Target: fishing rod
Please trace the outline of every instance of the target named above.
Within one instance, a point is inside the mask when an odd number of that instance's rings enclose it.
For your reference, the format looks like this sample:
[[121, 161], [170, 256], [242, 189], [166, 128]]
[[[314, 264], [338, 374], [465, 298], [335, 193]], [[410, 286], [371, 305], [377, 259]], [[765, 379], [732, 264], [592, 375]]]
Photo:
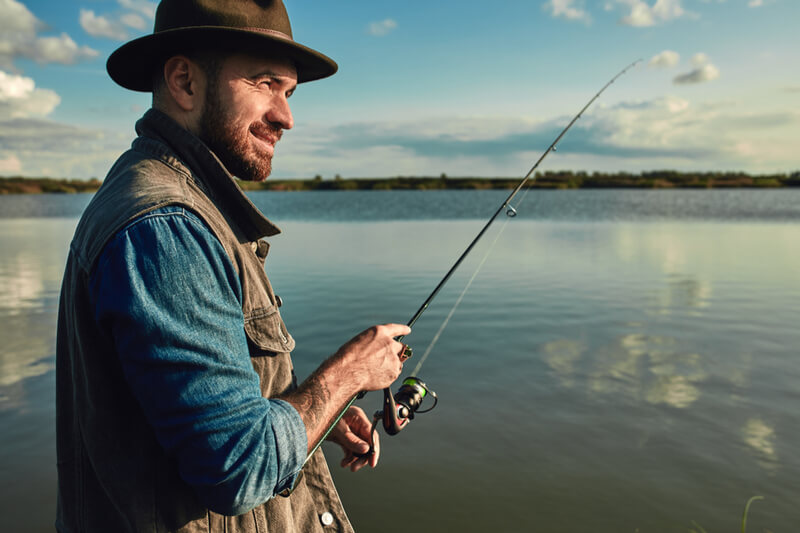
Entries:
[[[642, 60], [636, 60], [618, 73], [605, 84], [584, 106], [572, 119], [549, 146], [494, 213], [411, 318], [407, 324], [410, 327], [414, 325], [450, 278], [497, 218], [504, 211], [508, 217], [514, 217], [517, 213], [511, 202], [533, 175], [535, 171], [549, 153], [555, 151], [558, 143], [573, 125], [604, 91], [620, 77]], [[384, 401], [383, 410], [376, 413], [375, 418], [382, 418], [384, 428], [388, 434], [394, 435], [403, 429], [414, 416], [414, 413], [423, 413], [432, 410], [438, 401], [436, 394], [419, 378], [412, 376], [405, 379], [397, 393], [392, 395], [390, 388], [384, 389]], [[424, 398], [430, 394], [434, 401], [433, 405], [423, 411], [419, 409]], [[405, 356], [410, 357], [410, 350], [406, 347]], [[422, 360], [415, 370], [415, 374], [420, 370]], [[401, 335], [396, 340], [403, 340]]]
[[[385, 431], [390, 435], [395, 435], [405, 428], [409, 421], [413, 419], [415, 414], [428, 412], [437, 405], [438, 398], [435, 392], [416, 376], [412, 376], [405, 379], [395, 395], [388, 387], [384, 389], [383, 409], [375, 413], [371, 434], [376, 430], [377, 423], [382, 420]], [[551, 152], [556, 151], [556, 146], [565, 134], [583, 114], [611, 84], [641, 61], [640, 58], [624, 68], [606, 83], [582, 108], [563, 129], [497, 209], [440, 281], [408, 322], [407, 326], [412, 327], [422, 315], [457, 269], [500, 214], [505, 211], [507, 217], [514, 217], [517, 213], [511, 202], [530, 179], [540, 164]], [[345, 413], [356, 400], [364, 396], [365, 391], [352, 398], [337, 417], [306, 459], [306, 463], [320, 445], [327, 437]], [[426, 397], [432, 397], [434, 404], [424, 410], [419, 410]], [[411, 348], [404, 344], [403, 360], [412, 356]], [[366, 455], [372, 454], [374, 442], [370, 442], [370, 451]], [[422, 360], [415, 370], [416, 374], [421, 366]], [[400, 341], [405, 336], [399, 336], [394, 339]]]

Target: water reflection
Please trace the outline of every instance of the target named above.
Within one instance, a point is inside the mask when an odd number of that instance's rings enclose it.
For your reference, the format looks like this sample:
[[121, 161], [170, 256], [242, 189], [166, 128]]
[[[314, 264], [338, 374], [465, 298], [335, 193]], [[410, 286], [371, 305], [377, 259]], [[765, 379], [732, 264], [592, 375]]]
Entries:
[[711, 282], [695, 279], [690, 276], [678, 274], [670, 274], [666, 280], [666, 287], [654, 294], [650, 309], [654, 314], [667, 315], [677, 311], [683, 311], [687, 316], [703, 317], [702, 309], [709, 307], [712, 294]]
[[[8, 359], [5, 357], [0, 358], [0, 387], [8, 387], [29, 378], [42, 375], [54, 369], [54, 364], [50, 359], [43, 361], [34, 357], [29, 358], [23, 357], [17, 357]], [[0, 400], [10, 402], [17, 399], [11, 390], [0, 396]], [[0, 401], [0, 404], [5, 402]]]
[[0, 353], [0, 407], [15, 404], [21, 393], [19, 389], [3, 391], [3, 387], [8, 387], [29, 378], [42, 375], [53, 369], [52, 361], [42, 359], [52, 352], [53, 324], [48, 324], [49, 331], [42, 331], [42, 322], [47, 321], [52, 312], [45, 309], [53, 300], [52, 290], [48, 292], [46, 285], [46, 279], [40, 260], [25, 250], [17, 251], [17, 256], [11, 248], [10, 254], [0, 259], [0, 316], [0, 336], [3, 340], [3, 349]]
[[0, 238], [4, 252], [0, 258], [0, 337], [3, 347], [0, 353], [0, 408], [7, 409], [19, 407], [29, 400], [26, 396], [25, 380], [46, 374], [54, 369], [54, 353], [57, 301], [67, 248], [76, 221], [56, 219], [13, 219], [0, 221]]
[[548, 365], [555, 373], [559, 379], [563, 387], [572, 388], [575, 384], [575, 376], [578, 361], [586, 350], [586, 344], [580, 341], [565, 339], [562, 339], [546, 343], [541, 347], [542, 357]]
[[707, 378], [707, 372], [702, 368], [701, 359], [698, 354], [688, 354], [679, 352], [677, 340], [671, 337], [635, 333], [622, 336], [612, 343], [601, 348], [594, 359], [594, 369], [590, 375], [589, 390], [594, 393], [623, 393], [652, 404], [663, 404], [678, 408], [687, 408], [700, 398], [699, 384]]
[[0, 262], [0, 301], [0, 312], [4, 315], [12, 315], [30, 312], [43, 306], [43, 296], [45, 289], [41, 266], [32, 256], [24, 251], [19, 252], [15, 258], [11, 249], [11, 257], [6, 256]]
[[684, 408], [688, 407], [698, 399], [700, 395], [700, 391], [686, 376], [676, 375], [662, 376], [651, 386], [646, 395], [646, 399], [649, 403], [658, 404], [664, 404], [679, 408]]
[[[709, 377], [699, 354], [678, 352], [676, 338], [633, 333], [619, 337], [612, 342], [597, 349], [590, 357], [590, 369], [587, 373], [585, 386], [589, 394], [627, 395], [637, 401], [642, 400], [652, 404], [663, 404], [678, 408], [687, 408], [700, 398], [699, 385]], [[541, 357], [553, 371], [564, 388], [573, 388], [581, 377], [579, 364], [587, 351], [587, 346], [582, 341], [560, 339], [543, 344], [540, 348]]]
[[775, 444], [776, 438], [775, 429], [764, 420], [758, 417], [747, 420], [741, 431], [743, 441], [751, 450], [756, 456], [760, 465], [767, 470], [774, 471], [778, 466], [778, 457]]

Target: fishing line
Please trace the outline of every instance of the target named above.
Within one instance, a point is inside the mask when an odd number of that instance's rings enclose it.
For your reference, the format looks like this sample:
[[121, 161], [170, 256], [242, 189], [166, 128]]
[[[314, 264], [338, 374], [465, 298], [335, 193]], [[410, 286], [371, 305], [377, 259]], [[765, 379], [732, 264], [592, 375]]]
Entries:
[[466, 294], [486, 261], [490, 255], [500, 236], [510, 220], [510, 216], [505, 221], [474, 271], [467, 283], [429, 344], [416, 366], [413, 370], [410, 375], [415, 376], [419, 374], [421, 368], [436, 344]]
[[[424, 363], [438, 341], [441, 335], [448, 325], [450, 320], [474, 281], [481, 269], [493, 250], [501, 235], [510, 221], [517, 213], [515, 208], [510, 208], [507, 212], [507, 217], [503, 224], [498, 231], [494, 239], [486, 251], [483, 257], [477, 266], [472, 275], [429, 344], [416, 366], [413, 370], [410, 375], [414, 376], [418, 375]], [[518, 207], [523, 204], [526, 197], [530, 191], [530, 187], [525, 189], [522, 195], [516, 205]]]

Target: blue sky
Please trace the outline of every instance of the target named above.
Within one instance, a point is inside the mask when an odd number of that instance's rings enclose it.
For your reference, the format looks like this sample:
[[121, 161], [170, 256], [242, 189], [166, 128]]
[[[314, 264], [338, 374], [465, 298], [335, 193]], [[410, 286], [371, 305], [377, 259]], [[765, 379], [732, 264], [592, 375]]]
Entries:
[[[652, 0], [410, 1], [402, 4], [380, 0], [327, 2], [285, 0], [296, 39], [333, 57], [340, 64], [340, 73], [329, 79], [302, 85], [292, 99], [296, 125], [279, 143], [273, 165], [275, 178], [424, 175], [521, 177], [571, 117], [611, 77], [636, 58], [644, 61], [612, 86], [568, 134], [541, 168], [632, 172], [655, 169], [702, 170], [740, 170], [757, 173], [800, 171], [800, 39], [796, 34], [800, 8], [798, 0]], [[149, 95], [116, 87], [105, 72], [105, 58], [124, 41], [151, 32], [156, 3], [145, 0], [0, 0], [0, 175], [102, 178], [116, 157], [131, 144], [134, 121], [149, 107]]]

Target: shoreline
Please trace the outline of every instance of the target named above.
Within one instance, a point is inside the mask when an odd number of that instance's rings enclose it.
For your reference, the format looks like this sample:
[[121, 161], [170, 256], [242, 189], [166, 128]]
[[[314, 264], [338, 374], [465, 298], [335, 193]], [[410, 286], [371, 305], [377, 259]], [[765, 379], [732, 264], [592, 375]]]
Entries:
[[[750, 175], [742, 172], [698, 172], [650, 171], [637, 174], [559, 171], [539, 172], [527, 183], [525, 188], [550, 189], [680, 189], [743, 188], [769, 188], [800, 187], [800, 171], [787, 174]], [[324, 179], [320, 176], [308, 179], [271, 179], [261, 183], [238, 181], [241, 188], [247, 191], [270, 190], [274, 191], [355, 190], [465, 190], [512, 189], [517, 186], [521, 178], [494, 177], [450, 177], [443, 174], [437, 177], [419, 176], [404, 176], [381, 178], [343, 178], [338, 175], [332, 179]], [[101, 180], [94, 178], [88, 180], [49, 178], [0, 177], [0, 194], [93, 193], [101, 186]]]

